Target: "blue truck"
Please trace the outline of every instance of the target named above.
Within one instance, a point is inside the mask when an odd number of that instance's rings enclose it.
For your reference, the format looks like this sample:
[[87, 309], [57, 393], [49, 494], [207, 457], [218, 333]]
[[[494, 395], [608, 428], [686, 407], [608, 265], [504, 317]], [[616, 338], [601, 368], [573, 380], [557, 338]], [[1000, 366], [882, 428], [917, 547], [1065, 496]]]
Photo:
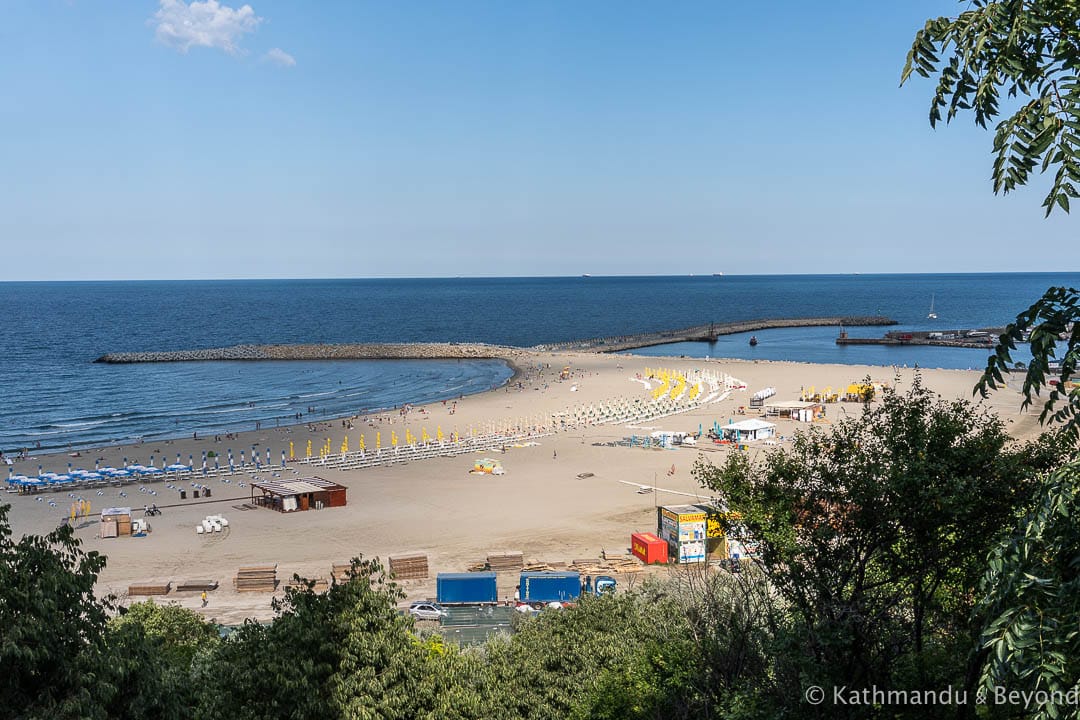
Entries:
[[440, 605], [470, 605], [495, 604], [498, 600], [496, 578], [496, 572], [468, 572], [464, 573], [438, 573], [437, 578], [437, 600]]

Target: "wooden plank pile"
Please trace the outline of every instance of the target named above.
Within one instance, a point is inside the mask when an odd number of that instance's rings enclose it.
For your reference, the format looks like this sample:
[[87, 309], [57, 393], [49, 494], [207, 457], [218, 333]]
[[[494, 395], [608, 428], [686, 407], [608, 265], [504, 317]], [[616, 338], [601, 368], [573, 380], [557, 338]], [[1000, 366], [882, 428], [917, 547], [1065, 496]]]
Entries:
[[522, 552], [518, 551], [509, 551], [500, 553], [492, 553], [487, 556], [487, 564], [491, 571], [501, 572], [506, 571], [520, 572], [524, 565]]
[[171, 580], [162, 584], [157, 584], [151, 583], [130, 585], [128, 588], [128, 596], [146, 596], [167, 595], [171, 587]]
[[238, 569], [237, 575], [234, 580], [237, 592], [273, 592], [277, 587], [277, 564], [268, 566], [262, 566], [242, 567]]
[[351, 576], [352, 572], [351, 563], [340, 564], [336, 563], [332, 565], [331, 576], [337, 583], [346, 583]]
[[570, 565], [572, 569], [584, 574], [594, 575], [599, 574], [616, 574], [641, 572], [644, 568], [643, 564], [635, 557], [630, 554], [604, 558], [574, 559]]
[[218, 581], [214, 580], [197, 580], [186, 580], [178, 581], [175, 590], [177, 592], [189, 592], [193, 591], [197, 592], [208, 591], [212, 591], [217, 589], [219, 585]]
[[568, 565], [566, 562], [556, 561], [544, 562], [538, 561], [534, 561], [529, 563], [524, 564], [521, 569], [525, 572], [561, 572], [568, 570]]
[[389, 570], [396, 580], [424, 579], [428, 577], [429, 572], [427, 555], [422, 553], [413, 553], [411, 554], [398, 555], [389, 557]]

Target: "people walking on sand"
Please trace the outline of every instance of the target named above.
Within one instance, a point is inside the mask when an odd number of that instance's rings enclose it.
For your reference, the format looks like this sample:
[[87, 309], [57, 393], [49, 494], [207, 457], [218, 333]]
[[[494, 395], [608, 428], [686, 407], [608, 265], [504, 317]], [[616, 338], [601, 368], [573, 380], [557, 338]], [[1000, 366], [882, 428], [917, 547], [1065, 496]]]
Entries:
[[557, 451], [554, 451], [553, 449], [553, 460], [556, 459], [557, 459]]
[[208, 597], [206, 591], [203, 591], [201, 594], [202, 607], [206, 607], [208, 604]]

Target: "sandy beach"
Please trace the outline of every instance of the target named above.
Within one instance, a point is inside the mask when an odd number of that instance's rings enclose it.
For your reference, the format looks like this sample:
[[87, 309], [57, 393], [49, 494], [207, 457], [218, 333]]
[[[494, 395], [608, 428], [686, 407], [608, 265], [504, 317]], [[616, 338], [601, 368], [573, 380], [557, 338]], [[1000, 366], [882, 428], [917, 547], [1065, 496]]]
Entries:
[[[231, 582], [239, 566], [276, 564], [282, 582], [293, 575], [329, 578], [331, 565], [358, 555], [383, 558], [410, 551], [429, 555], [430, 580], [403, 582], [410, 599], [433, 596], [435, 573], [464, 570], [496, 551], [521, 551], [527, 560], [551, 562], [627, 553], [631, 532], [655, 530], [655, 506], [707, 499], [689, 472], [699, 456], [717, 463], [730, 451], [711, 444], [667, 450], [604, 445], [659, 430], [689, 432], [759, 415], [756, 409], [737, 414], [757, 389], [775, 387], [775, 400], [796, 400], [805, 386], [842, 388], [867, 377], [905, 391], [915, 370], [900, 368], [563, 353], [537, 353], [521, 363], [522, 371], [506, 387], [448, 402], [353, 421], [352, 431], [342, 427], [343, 420], [242, 432], [233, 439], [193, 438], [83, 451], [79, 457], [48, 455], [17, 462], [14, 471], [36, 476], [39, 464], [51, 471], [121, 464], [125, 459], [147, 463], [152, 453], [158, 466], [193, 456], [198, 467], [203, 451], [269, 451], [273, 465], [259, 474], [262, 478], [319, 476], [348, 487], [348, 506], [284, 514], [261, 508], [249, 510], [251, 472], [207, 479], [213, 499], [181, 500], [168, 481], [26, 495], [7, 494], [14, 534], [43, 533], [57, 526], [77, 495], [91, 501], [94, 515], [77, 524], [85, 548], [107, 554], [108, 564], [99, 581], [99, 591], [124, 596], [129, 584], [211, 578], [221, 583], [201, 612], [223, 624], [272, 616], [269, 593], [235, 593]], [[346, 433], [353, 451], [363, 433], [368, 450], [374, 447], [376, 431], [389, 446], [390, 433], [468, 434], [486, 427], [533, 423], [533, 419], [600, 404], [646, 402], [651, 396], [639, 377], [657, 366], [685, 373], [702, 370], [734, 376], [747, 384], [723, 400], [648, 422], [584, 426], [535, 437], [531, 446], [347, 471], [296, 463], [280, 468], [281, 453], [292, 443], [296, 457], [303, 457], [309, 440], [316, 452], [328, 440], [336, 454]], [[163, 509], [146, 537], [99, 538], [96, 513], [109, 506], [133, 506], [135, 518], [151, 502]], [[1002, 389], [983, 402], [1006, 421], [1010, 433], [1020, 439], [1038, 433], [1037, 412], [1020, 412], [1021, 396], [1015, 389]], [[923, 383], [943, 397], [970, 399], [978, 372], [922, 369]], [[193, 528], [209, 514], [222, 514], [230, 521], [226, 532], [198, 536]], [[500, 459], [506, 475], [469, 475], [474, 460], [483, 455]], [[828, 405], [830, 421], [860, 411], [857, 402]], [[807, 429], [809, 424], [773, 419], [782, 438]], [[199, 608], [198, 593], [170, 594], [163, 599]], [[499, 587], [507, 599], [513, 595], [512, 577]], [[564, 366], [572, 368], [569, 380], [557, 377]], [[642, 494], [634, 484], [659, 488]], [[751, 445], [751, 454], [768, 449]]]

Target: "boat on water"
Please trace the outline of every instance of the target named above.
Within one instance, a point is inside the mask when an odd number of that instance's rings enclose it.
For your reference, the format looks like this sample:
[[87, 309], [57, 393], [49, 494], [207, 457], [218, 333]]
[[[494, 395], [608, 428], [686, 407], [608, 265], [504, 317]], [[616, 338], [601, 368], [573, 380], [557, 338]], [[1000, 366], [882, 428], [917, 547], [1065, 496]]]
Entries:
[[584, 278], [590, 278], [593, 276], [590, 274], [586, 273], [581, 275]]
[[930, 309], [927, 318], [930, 319], [937, 319], [937, 315], [934, 309], [934, 303], [935, 297], [932, 293], [931, 305], [930, 303]]
[[749, 340], [749, 345], [753, 347], [753, 346], [757, 346], [758, 342], [756, 336], [752, 336]]
[[712, 276], [715, 277], [723, 277], [723, 273], [721, 272], [717, 272], [719, 273], [713, 273]]

